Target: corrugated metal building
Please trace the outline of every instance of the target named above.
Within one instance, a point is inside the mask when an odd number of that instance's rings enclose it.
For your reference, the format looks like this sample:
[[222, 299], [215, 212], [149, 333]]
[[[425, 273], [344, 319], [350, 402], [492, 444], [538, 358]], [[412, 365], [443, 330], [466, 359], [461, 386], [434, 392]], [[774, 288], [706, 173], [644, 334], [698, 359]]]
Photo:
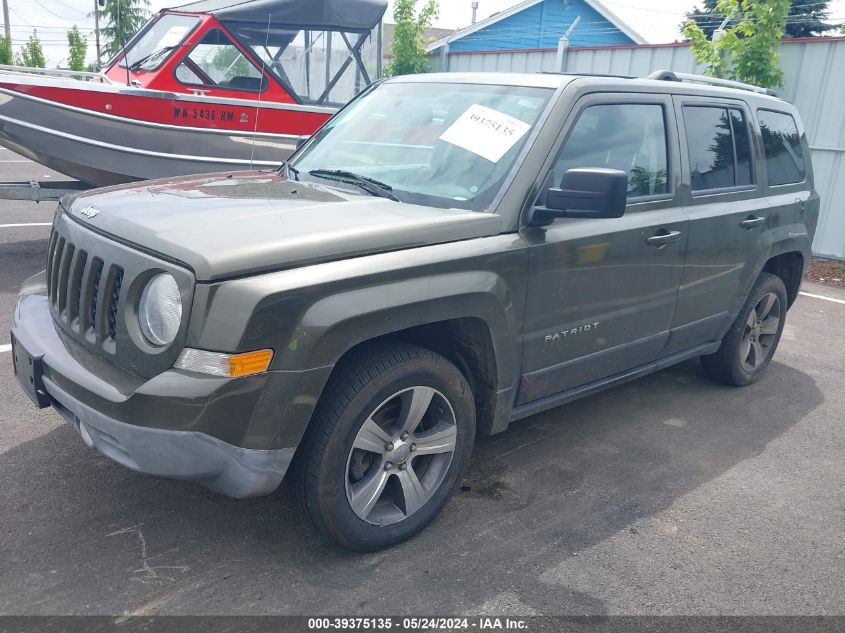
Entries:
[[[799, 107], [813, 152], [813, 161], [816, 185], [822, 197], [822, 213], [814, 245], [815, 254], [845, 260], [845, 69], [845, 37], [786, 40], [781, 45], [781, 63], [786, 75], [784, 88], [776, 92]], [[450, 51], [447, 56], [436, 50], [432, 59], [432, 69], [453, 71], [550, 72], [595, 73], [646, 76], [658, 68], [691, 73], [703, 73], [686, 44], [599, 47], [572, 47], [564, 52], [557, 47], [527, 50], [471, 51]]]

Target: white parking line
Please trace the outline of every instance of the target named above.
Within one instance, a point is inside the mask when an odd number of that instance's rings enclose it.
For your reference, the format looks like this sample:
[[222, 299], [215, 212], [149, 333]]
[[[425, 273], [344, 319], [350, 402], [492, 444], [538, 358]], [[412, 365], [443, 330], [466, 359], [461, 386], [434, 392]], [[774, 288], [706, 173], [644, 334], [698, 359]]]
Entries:
[[4, 224], [0, 225], [0, 228], [29, 227], [33, 227], [52, 226], [52, 223], [17, 223], [13, 224]]
[[845, 305], [845, 300], [838, 299], [821, 295], [814, 294], [805, 292], [801, 291], [803, 292], [799, 292], [800, 295], [808, 297], [827, 301]]
[[25, 160], [0, 160], [0, 163], [30, 163], [33, 161]]
[[12, 348], [11, 344], [2, 344], [4, 345], [0, 345], [0, 353], [3, 353], [10, 352]]

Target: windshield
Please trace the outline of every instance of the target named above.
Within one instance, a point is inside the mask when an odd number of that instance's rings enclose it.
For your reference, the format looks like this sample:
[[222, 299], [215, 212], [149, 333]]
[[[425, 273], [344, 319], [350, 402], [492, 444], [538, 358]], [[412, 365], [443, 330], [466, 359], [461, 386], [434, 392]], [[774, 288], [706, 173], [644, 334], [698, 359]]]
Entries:
[[156, 70], [181, 43], [189, 32], [200, 22], [200, 18], [193, 16], [166, 14], [148, 28], [144, 33], [128, 50], [126, 55], [120, 62], [120, 67], [125, 68], [127, 64], [134, 69], [139, 69], [149, 71]]
[[405, 202], [450, 208], [484, 210], [491, 204], [552, 94], [551, 89], [507, 86], [467, 85], [448, 83], [397, 83], [384, 84], [355, 102], [332, 119], [294, 161], [293, 166], [304, 180], [320, 180], [312, 171], [341, 170], [369, 178], [391, 188], [393, 195]]

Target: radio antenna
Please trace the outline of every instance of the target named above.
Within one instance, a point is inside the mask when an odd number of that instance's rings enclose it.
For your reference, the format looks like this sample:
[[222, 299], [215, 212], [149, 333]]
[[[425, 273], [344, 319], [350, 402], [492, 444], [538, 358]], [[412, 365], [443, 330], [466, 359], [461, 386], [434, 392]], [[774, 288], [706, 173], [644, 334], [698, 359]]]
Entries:
[[131, 86], [131, 81], [129, 65], [128, 54], [124, 40], [121, 26], [120, 12], [121, 4], [120, 0], [116, 0], [117, 18], [117, 33], [123, 54], [123, 59], [126, 71], [126, 80], [127, 86]]
[[[258, 126], [263, 92], [265, 88], [265, 82], [266, 78], [265, 73], [266, 63], [263, 55], [258, 55], [261, 59], [261, 75], [259, 83], [259, 92], [258, 96], [251, 149], [250, 164], [250, 170], [253, 170], [253, 166], [255, 153], [255, 148], [257, 140], [257, 130]], [[266, 54], [269, 49], [269, 34], [271, 26], [272, 13], [268, 13], [267, 29], [265, 35], [265, 43], [264, 48]]]

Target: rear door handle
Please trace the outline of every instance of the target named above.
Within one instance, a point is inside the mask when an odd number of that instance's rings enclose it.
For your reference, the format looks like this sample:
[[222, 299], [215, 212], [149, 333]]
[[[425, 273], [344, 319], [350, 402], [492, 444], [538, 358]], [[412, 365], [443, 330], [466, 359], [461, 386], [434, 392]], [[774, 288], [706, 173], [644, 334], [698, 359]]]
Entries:
[[755, 228], [761, 225], [765, 222], [765, 218], [763, 217], [752, 216], [740, 222], [740, 226], [748, 230]]
[[678, 231], [666, 231], [665, 229], [661, 229], [658, 233], [646, 239], [647, 244], [654, 246], [663, 246], [681, 239], [682, 232]]

